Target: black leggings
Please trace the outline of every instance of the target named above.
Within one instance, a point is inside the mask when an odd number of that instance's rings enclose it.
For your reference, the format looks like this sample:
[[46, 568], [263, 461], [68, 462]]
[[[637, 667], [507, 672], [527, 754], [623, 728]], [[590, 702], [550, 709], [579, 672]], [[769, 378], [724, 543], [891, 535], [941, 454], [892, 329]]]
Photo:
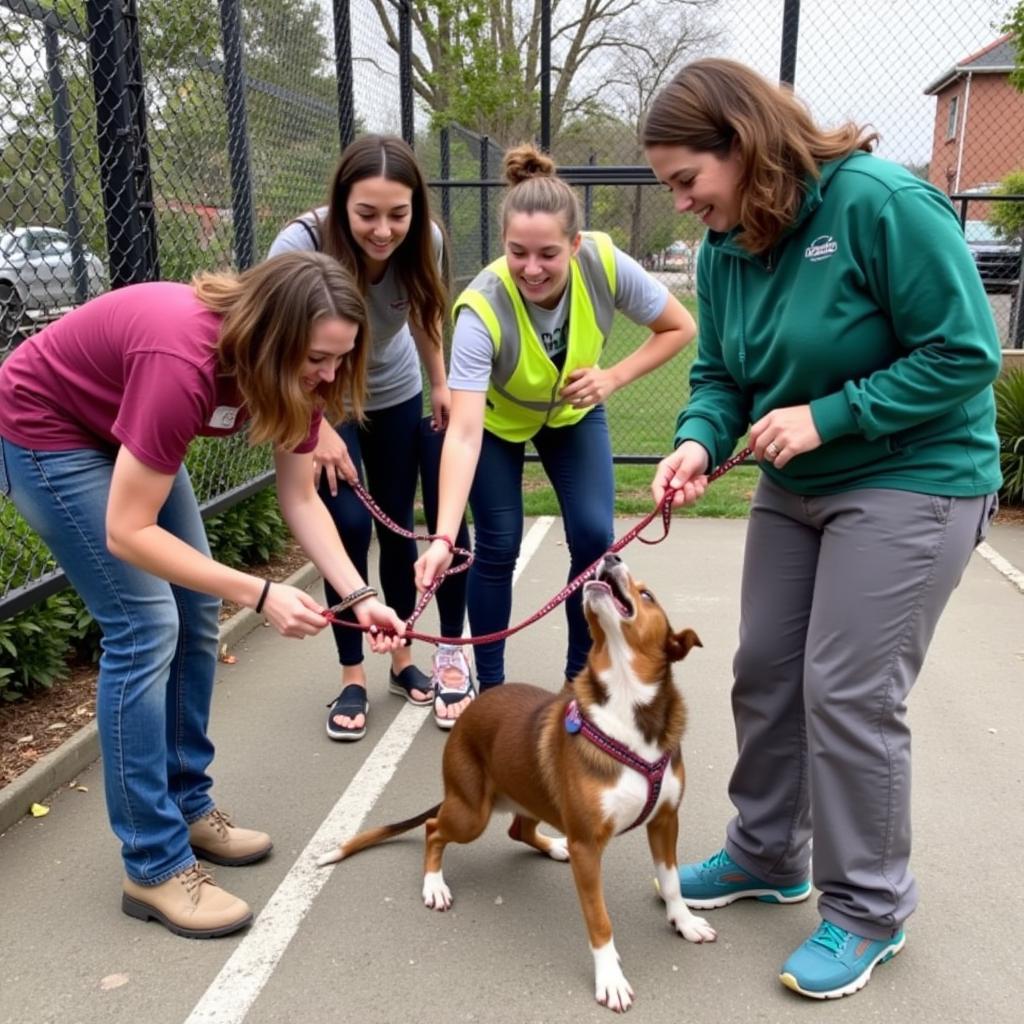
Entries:
[[[368, 413], [362, 425], [349, 422], [336, 426], [362, 481], [383, 512], [401, 526], [413, 530], [417, 475], [421, 475], [425, 514], [430, 532], [436, 528], [438, 481], [443, 432], [433, 431], [429, 418], [422, 418], [422, 393], [398, 405]], [[378, 523], [376, 528], [380, 552], [379, 573], [384, 600], [404, 619], [413, 611], [417, 597], [412, 566], [418, 556], [416, 543], [395, 533]], [[324, 478], [318, 492], [332, 516], [349, 557], [363, 579], [367, 579], [372, 517], [349, 486], [340, 481], [337, 496], [332, 496]], [[462, 635], [466, 603], [466, 572], [449, 577], [436, 594], [442, 636]], [[336, 625], [333, 630], [340, 663], [345, 667], [363, 662], [363, 633]], [[455, 544], [469, 548], [469, 532], [463, 520]], [[341, 596], [325, 581], [325, 594], [328, 605], [336, 604]]]

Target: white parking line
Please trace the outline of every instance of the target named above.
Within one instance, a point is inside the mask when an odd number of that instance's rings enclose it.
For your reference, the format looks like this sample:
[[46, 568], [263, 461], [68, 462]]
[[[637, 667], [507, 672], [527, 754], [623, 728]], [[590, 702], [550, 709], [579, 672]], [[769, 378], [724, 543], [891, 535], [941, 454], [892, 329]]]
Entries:
[[987, 560], [993, 567], [1007, 578], [1020, 592], [1024, 593], [1024, 574], [996, 551], [988, 543], [982, 542], [976, 549], [977, 553]]
[[[385, 788], [427, 717], [418, 709], [405, 705], [290, 869], [241, 942], [189, 1015], [184, 1024], [241, 1024], [276, 967], [316, 897], [333, 872], [333, 867], [316, 868], [316, 859], [333, 845], [345, 842], [355, 834]], [[553, 523], [554, 517], [539, 517], [524, 539], [513, 577], [514, 586]]]

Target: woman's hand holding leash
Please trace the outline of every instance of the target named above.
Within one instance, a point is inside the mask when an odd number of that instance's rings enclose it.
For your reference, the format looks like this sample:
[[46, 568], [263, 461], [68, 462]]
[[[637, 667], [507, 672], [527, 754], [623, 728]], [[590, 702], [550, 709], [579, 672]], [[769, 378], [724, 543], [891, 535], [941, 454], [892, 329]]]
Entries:
[[283, 583], [271, 583], [265, 590], [261, 604], [256, 608], [274, 628], [284, 636], [301, 638], [317, 634], [326, 624], [321, 605], [303, 590]]
[[707, 476], [709, 459], [708, 451], [696, 441], [684, 441], [676, 450], [659, 463], [651, 487], [654, 502], [660, 506], [667, 490], [674, 489], [671, 507], [675, 508], [695, 503], [704, 493], [708, 482]]
[[367, 635], [372, 650], [376, 653], [386, 653], [403, 646], [403, 638], [405, 631], [405, 624], [390, 607], [373, 597], [364, 600], [353, 606], [352, 611], [360, 625], [368, 628]]
[[420, 592], [424, 592], [431, 586], [438, 575], [448, 569], [454, 559], [450, 544], [445, 539], [437, 539], [431, 543], [424, 553], [415, 563], [414, 568], [416, 587]]

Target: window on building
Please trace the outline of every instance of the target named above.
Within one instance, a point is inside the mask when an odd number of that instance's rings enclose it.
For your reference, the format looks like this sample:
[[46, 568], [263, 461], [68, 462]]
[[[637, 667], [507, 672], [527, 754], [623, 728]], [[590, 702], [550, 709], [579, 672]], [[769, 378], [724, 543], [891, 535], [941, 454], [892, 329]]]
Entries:
[[950, 100], [946, 132], [946, 140], [956, 138], [957, 130], [957, 124], [959, 105], [959, 96], [953, 96]]

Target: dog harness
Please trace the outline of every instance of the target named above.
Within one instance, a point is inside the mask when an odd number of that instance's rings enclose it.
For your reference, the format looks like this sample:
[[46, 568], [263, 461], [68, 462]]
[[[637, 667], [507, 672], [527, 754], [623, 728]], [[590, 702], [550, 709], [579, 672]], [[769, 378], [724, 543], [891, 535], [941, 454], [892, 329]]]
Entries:
[[566, 731], [571, 734], [580, 734], [615, 760], [645, 777], [648, 789], [647, 800], [636, 820], [617, 834], [622, 834], [640, 825], [652, 811], [659, 796], [665, 772], [671, 759], [671, 752], [667, 752], [653, 763], [643, 759], [623, 744], [603, 732], [582, 715], [577, 699], [572, 699], [566, 707], [564, 720]]

